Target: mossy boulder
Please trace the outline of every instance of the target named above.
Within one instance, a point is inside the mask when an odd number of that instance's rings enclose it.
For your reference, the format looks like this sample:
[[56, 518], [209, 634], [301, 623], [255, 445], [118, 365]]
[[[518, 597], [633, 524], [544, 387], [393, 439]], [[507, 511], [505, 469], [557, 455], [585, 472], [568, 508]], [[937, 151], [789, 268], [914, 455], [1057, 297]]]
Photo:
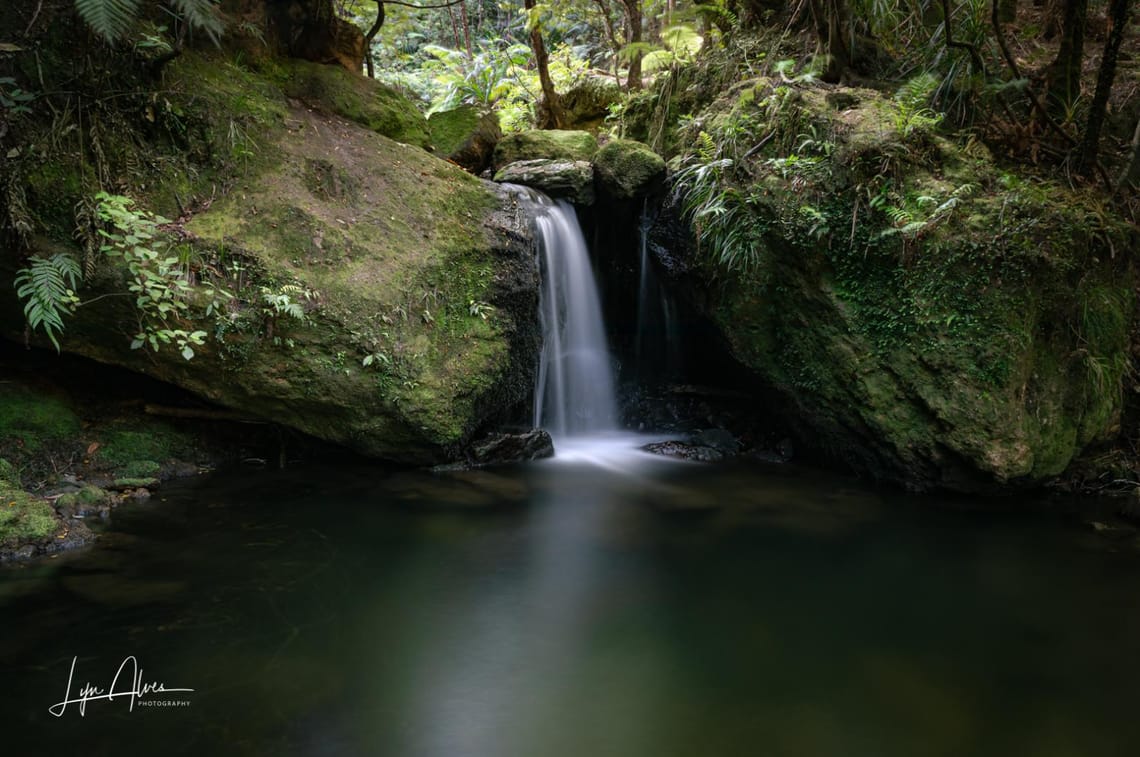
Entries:
[[[1137, 236], [1092, 194], [1000, 169], [981, 150], [940, 137], [931, 124], [891, 99], [871, 91], [800, 87], [759, 80], [741, 84], [700, 114], [708, 135], [689, 146], [688, 165], [720, 159], [708, 151], [742, 126], [776, 136], [733, 166], [736, 173], [689, 172], [688, 182], [704, 181], [688, 211], [703, 214], [701, 242], [680, 255], [689, 267], [679, 280], [719, 328], [735, 357], [785, 398], [777, 406], [798, 432], [800, 446], [821, 450], [874, 478], [900, 482], [914, 489], [946, 488], [970, 490], [1039, 485], [1062, 473], [1081, 452], [1118, 434], [1129, 361], [1129, 332], [1135, 316], [1132, 274], [1121, 250], [1136, 249]], [[655, 235], [678, 252], [664, 220]], [[809, 144], [796, 134], [828, 135]]]
[[594, 170], [590, 163], [582, 161], [536, 159], [516, 162], [506, 165], [495, 174], [494, 181], [504, 183], [517, 184], [534, 188], [556, 198], [564, 198], [578, 205], [591, 205], [594, 201]]
[[60, 525], [53, 508], [48, 502], [34, 497], [20, 489], [20, 483], [13, 467], [5, 459], [0, 459], [0, 560], [20, 546], [36, 541], [49, 538], [58, 530]]
[[629, 200], [649, 195], [661, 189], [666, 175], [666, 165], [664, 159], [642, 143], [630, 140], [616, 139], [607, 143], [594, 155], [593, 164], [599, 191], [603, 196], [619, 200]]
[[622, 100], [623, 93], [619, 84], [612, 77], [590, 76], [578, 82], [561, 95], [561, 104], [569, 125], [577, 129], [596, 131], [601, 127], [611, 108]]
[[[186, 389], [217, 404], [290, 427], [368, 455], [417, 463], [452, 460], [471, 437], [525, 399], [533, 386], [534, 359], [540, 339], [536, 318], [538, 279], [528, 224], [513, 211], [505, 192], [422, 150], [377, 134], [370, 118], [343, 104], [365, 104], [379, 89], [337, 68], [290, 62], [267, 63], [255, 73], [189, 54], [172, 65], [168, 82], [171, 105], [189, 113], [196, 103], [210, 102], [209, 124], [239, 120], [251, 143], [247, 160], [210, 164], [218, 184], [230, 190], [196, 206], [168, 240], [194, 273], [189, 312], [166, 326], [209, 335], [186, 361], [172, 344], [155, 351], [129, 347], [139, 317], [132, 298], [98, 295], [126, 292], [129, 282], [123, 268], [104, 263], [85, 283], [82, 297], [92, 300], [68, 320], [62, 349], [135, 370]], [[95, 453], [118, 470], [141, 471], [165, 462], [166, 450], [145, 448], [122, 433]], [[23, 335], [21, 308], [10, 282], [17, 262], [9, 257], [0, 267], [0, 308], [12, 339]], [[34, 239], [35, 254], [74, 251], [63, 231]], [[227, 130], [204, 129], [202, 155], [215, 156], [226, 149]], [[239, 93], [228, 89], [235, 76], [243, 82]], [[37, 331], [32, 343], [47, 345]]]
[[396, 89], [373, 79], [351, 73], [340, 66], [298, 60], [283, 62], [271, 69], [286, 96], [299, 100], [311, 107], [340, 116], [386, 137], [404, 143], [426, 148], [431, 144], [426, 119], [412, 100]]
[[433, 113], [429, 118], [430, 135], [435, 153], [457, 164], [472, 173], [479, 174], [489, 166], [494, 149], [502, 135], [497, 116], [490, 112], [482, 112], [474, 106], [465, 105], [451, 110]]
[[497, 145], [494, 152], [493, 167], [497, 170], [510, 163], [525, 160], [543, 159], [577, 161], [590, 161], [598, 147], [596, 138], [590, 133], [583, 131], [559, 130], [532, 130], [506, 135]]

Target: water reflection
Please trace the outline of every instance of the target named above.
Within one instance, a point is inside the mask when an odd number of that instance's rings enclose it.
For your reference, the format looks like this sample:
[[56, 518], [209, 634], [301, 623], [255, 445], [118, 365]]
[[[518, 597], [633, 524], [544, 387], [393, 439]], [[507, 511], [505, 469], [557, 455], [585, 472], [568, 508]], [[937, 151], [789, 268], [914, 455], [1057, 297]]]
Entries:
[[[166, 501], [120, 510], [114, 535], [86, 554], [0, 574], [0, 695], [10, 752], [153, 754], [546, 755], [992, 755], [1021, 754], [1108, 756], [1132, 754], [1140, 729], [1131, 712], [1140, 684], [1140, 553], [1126, 532], [1108, 536], [1046, 511], [933, 508], [930, 501], [887, 497], [817, 473], [770, 466], [714, 467], [663, 460], [639, 453], [634, 440], [609, 438], [561, 450], [552, 462], [461, 475], [345, 469], [219, 477], [165, 492]], [[113, 667], [133, 653], [158, 677], [196, 689], [192, 707], [178, 712], [134, 712], [92, 705], [86, 719], [49, 717], [73, 654], [87, 671]]]

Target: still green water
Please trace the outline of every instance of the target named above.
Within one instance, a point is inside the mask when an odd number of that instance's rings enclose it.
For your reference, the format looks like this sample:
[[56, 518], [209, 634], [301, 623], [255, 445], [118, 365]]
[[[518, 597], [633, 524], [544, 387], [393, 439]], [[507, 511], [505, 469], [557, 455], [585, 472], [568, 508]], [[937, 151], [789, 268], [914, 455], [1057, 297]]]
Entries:
[[[0, 707], [4, 754], [370, 755], [464, 757], [855, 755], [886, 757], [965, 755], [1119, 756], [1140, 754], [1140, 547], [1130, 531], [1095, 530], [1055, 504], [922, 499], [877, 493], [815, 471], [762, 465], [710, 467], [601, 451], [485, 472], [436, 474], [348, 467], [220, 474], [169, 487], [151, 502], [120, 507], [105, 538], [82, 554], [0, 571]], [[182, 707], [134, 706], [125, 697], [69, 705], [58, 719], [48, 709], [63, 700], [74, 657], [73, 698], [87, 681], [106, 690], [124, 658], [132, 654], [144, 670], [143, 679], [195, 691], [143, 697], [190, 702]]]

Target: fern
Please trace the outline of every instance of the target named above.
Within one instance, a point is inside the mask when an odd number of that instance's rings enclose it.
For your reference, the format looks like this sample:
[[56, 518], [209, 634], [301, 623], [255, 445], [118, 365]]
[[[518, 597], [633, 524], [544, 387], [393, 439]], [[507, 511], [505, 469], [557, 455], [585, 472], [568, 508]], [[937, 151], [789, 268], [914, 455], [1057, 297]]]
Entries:
[[[123, 38], [138, 16], [142, 0], [75, 0], [76, 10], [90, 28], [109, 43], [113, 43]], [[223, 31], [223, 24], [214, 0], [168, 0], [169, 6], [176, 15], [182, 18], [191, 29], [203, 31], [216, 45]]]
[[191, 29], [201, 30], [216, 44], [218, 44], [223, 30], [223, 23], [218, 13], [214, 0], [169, 0], [169, 4], [178, 12], [189, 25]]
[[141, 0], [75, 0], [76, 10], [91, 29], [107, 41], [112, 43], [122, 38], [136, 19]]
[[32, 258], [29, 266], [18, 271], [14, 281], [18, 297], [27, 300], [24, 311], [29, 328], [33, 331], [41, 326], [58, 353], [61, 349], [56, 335], [64, 330], [63, 316], [72, 312], [78, 301], [74, 291], [82, 277], [80, 263], [67, 254], [60, 253], [48, 258]]

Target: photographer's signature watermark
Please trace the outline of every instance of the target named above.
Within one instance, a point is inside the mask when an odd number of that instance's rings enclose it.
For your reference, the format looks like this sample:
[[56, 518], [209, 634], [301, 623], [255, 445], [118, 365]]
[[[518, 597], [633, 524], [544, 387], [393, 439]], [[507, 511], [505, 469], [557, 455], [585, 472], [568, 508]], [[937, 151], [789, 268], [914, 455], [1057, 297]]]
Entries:
[[133, 654], [123, 660], [110, 682], [109, 688], [100, 688], [87, 681], [76, 694], [72, 692], [77, 658], [73, 656], [64, 699], [48, 708], [53, 716], [62, 717], [70, 705], [76, 705], [80, 716], [85, 717], [88, 702], [103, 700], [111, 702], [116, 700], [129, 702], [128, 710], [132, 711], [137, 707], [186, 707], [191, 703], [186, 699], [169, 695], [191, 693], [195, 689], [168, 687], [160, 681], [143, 682], [143, 671]]

